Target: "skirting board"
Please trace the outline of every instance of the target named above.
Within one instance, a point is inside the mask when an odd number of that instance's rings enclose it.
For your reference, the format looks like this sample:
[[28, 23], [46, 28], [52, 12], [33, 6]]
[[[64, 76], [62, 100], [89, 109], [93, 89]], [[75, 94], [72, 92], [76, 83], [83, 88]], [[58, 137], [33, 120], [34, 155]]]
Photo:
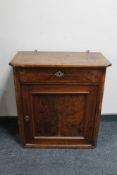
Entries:
[[117, 121], [117, 114], [102, 114], [101, 117], [101, 121]]
[[[105, 121], [106, 122], [117, 121], [117, 114], [102, 114], [101, 116], [101, 120], [102, 122]], [[17, 116], [0, 116], [0, 121], [4, 121], [7, 120], [7, 122], [11, 122], [11, 120], [15, 120], [14, 121], [16, 120], [17, 122]]]

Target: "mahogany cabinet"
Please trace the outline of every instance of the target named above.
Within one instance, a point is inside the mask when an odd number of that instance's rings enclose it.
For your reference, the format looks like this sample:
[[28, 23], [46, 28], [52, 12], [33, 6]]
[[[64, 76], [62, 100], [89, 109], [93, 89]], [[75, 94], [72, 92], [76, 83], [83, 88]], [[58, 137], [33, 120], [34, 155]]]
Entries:
[[106, 68], [112, 64], [100, 53], [92, 52], [87, 53], [79, 52], [27, 52], [19, 51], [10, 63], [13, 66], [16, 95], [18, 114], [18, 118], [20, 138], [21, 143], [26, 147], [50, 147], [81, 148], [92, 148], [96, 145], [98, 133], [102, 101]]

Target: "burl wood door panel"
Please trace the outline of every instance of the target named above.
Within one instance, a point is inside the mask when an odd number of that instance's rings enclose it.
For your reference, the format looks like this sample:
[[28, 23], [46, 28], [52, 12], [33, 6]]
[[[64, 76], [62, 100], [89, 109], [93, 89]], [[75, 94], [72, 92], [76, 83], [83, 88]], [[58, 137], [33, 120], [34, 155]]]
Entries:
[[23, 102], [24, 116], [29, 115], [29, 120], [25, 122], [25, 132], [26, 144], [31, 144], [35, 143], [39, 146], [49, 146], [49, 144], [52, 146], [59, 145], [63, 146], [68, 144], [69, 145], [86, 144], [92, 144], [92, 138], [94, 125], [94, 121], [96, 102], [97, 90], [97, 86], [77, 85], [33, 85], [22, 85], [23, 98]]

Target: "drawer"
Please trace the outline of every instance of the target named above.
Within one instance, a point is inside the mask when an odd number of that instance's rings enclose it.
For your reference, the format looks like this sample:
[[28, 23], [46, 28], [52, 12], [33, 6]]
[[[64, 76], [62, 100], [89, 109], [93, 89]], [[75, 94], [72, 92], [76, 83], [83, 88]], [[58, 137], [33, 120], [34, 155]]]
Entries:
[[95, 83], [100, 81], [101, 73], [101, 71], [99, 70], [93, 70], [85, 69], [87, 70], [67, 69], [63, 69], [59, 68], [61, 69], [21, 69], [19, 73], [20, 81], [23, 83], [67, 83], [71, 82], [75, 83]]

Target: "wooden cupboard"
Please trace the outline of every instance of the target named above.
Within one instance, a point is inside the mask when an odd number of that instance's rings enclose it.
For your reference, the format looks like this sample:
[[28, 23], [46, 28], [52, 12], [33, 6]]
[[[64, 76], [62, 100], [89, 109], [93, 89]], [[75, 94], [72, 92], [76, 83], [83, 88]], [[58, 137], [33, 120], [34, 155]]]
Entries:
[[20, 139], [21, 143], [26, 147], [50, 147], [81, 148], [92, 148], [96, 145], [98, 133], [102, 101], [106, 68], [112, 64], [100, 53], [93, 52], [89, 53], [77, 52], [24, 52], [18, 52], [14, 58], [10, 63], [13, 67], [16, 93], [18, 116]]

